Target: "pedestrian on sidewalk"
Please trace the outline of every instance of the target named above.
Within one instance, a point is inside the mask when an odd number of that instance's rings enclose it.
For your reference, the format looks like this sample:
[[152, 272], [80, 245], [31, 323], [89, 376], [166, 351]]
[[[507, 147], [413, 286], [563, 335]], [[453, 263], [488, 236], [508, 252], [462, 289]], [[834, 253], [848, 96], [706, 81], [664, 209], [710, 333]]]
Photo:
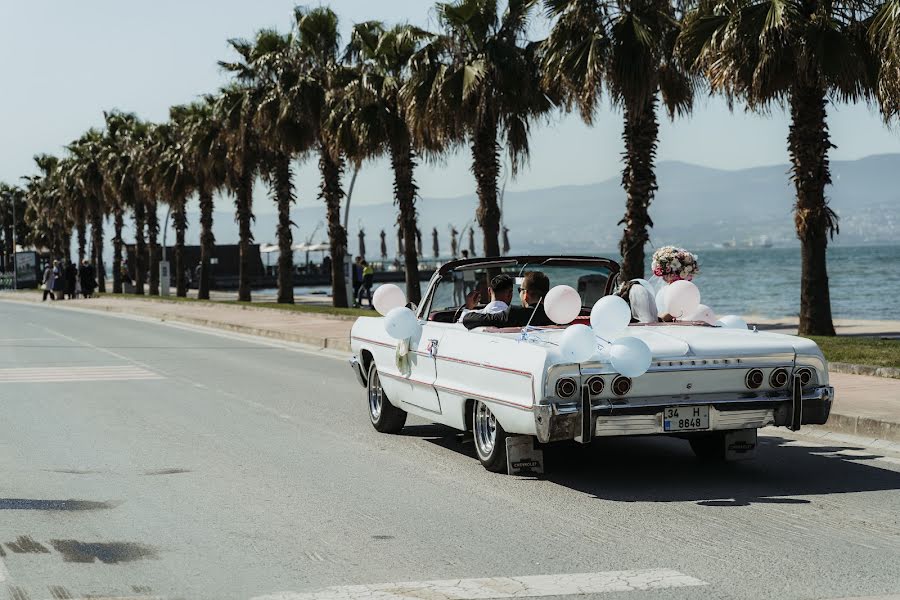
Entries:
[[363, 256], [356, 256], [352, 268], [353, 296], [354, 300], [358, 297], [360, 288], [362, 284], [362, 272], [363, 268], [362, 266]]
[[64, 293], [70, 299], [75, 299], [77, 294], [77, 270], [76, 265], [72, 262], [66, 262], [64, 269]]
[[363, 260], [361, 263], [362, 269], [362, 281], [356, 297], [355, 307], [361, 307], [363, 295], [367, 298], [370, 308], [372, 308], [372, 289], [374, 277], [374, 269], [367, 261]]
[[82, 264], [79, 270], [79, 277], [81, 288], [81, 293], [84, 298], [90, 298], [92, 297], [97, 286], [94, 269], [89, 260], [85, 259]]
[[47, 300], [48, 296], [53, 300], [55, 300], [54, 290], [56, 275], [57, 262], [53, 260], [52, 264], [49, 264], [45, 269], [42, 282], [43, 294], [42, 302]]

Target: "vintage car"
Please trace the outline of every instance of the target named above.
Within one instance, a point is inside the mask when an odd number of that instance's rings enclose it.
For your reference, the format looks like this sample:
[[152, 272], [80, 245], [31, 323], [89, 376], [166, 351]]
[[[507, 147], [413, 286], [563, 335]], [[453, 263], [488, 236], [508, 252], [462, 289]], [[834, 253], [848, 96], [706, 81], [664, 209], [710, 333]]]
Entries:
[[507, 471], [507, 440], [522, 435], [541, 444], [572, 439], [583, 444], [602, 436], [668, 435], [686, 438], [697, 456], [703, 459], [752, 457], [758, 428], [773, 425], [798, 430], [802, 424], [825, 424], [834, 398], [824, 355], [813, 341], [795, 336], [714, 326], [704, 322], [632, 323], [626, 333], [645, 342], [653, 352], [650, 370], [633, 380], [614, 371], [610, 362], [598, 358], [578, 364], [567, 363], [556, 349], [566, 326], [466, 329], [459, 321], [466, 293], [477, 286], [485, 289], [490, 276], [503, 272], [521, 279], [527, 271], [543, 271], [553, 286], [564, 283], [578, 290], [584, 308], [575, 323], [588, 323], [591, 308], [599, 298], [613, 293], [619, 282], [619, 265], [612, 260], [596, 257], [523, 256], [452, 261], [442, 266], [432, 277], [420, 307], [413, 307], [420, 325], [419, 334], [398, 348], [398, 341], [386, 333], [383, 318], [360, 317], [351, 329], [352, 367], [367, 392], [369, 416], [377, 431], [396, 434], [403, 428], [408, 413], [473, 434], [477, 456], [487, 470]]

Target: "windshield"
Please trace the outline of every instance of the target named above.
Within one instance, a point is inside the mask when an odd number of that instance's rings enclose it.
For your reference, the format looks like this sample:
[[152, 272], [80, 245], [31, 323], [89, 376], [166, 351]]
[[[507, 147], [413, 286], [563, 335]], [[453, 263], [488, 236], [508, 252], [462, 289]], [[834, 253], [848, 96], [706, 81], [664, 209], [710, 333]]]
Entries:
[[[466, 295], [476, 289], [480, 291], [481, 306], [490, 300], [489, 281], [495, 275], [505, 273], [515, 278], [517, 286], [521, 284], [525, 274], [531, 271], [540, 271], [549, 278], [551, 288], [558, 285], [569, 285], [578, 291], [584, 307], [590, 307], [600, 298], [605, 295], [612, 271], [610, 267], [602, 263], [560, 264], [545, 261], [541, 263], [522, 263], [469, 265], [448, 271], [437, 284], [432, 298], [430, 312], [456, 309], [464, 305]], [[513, 293], [512, 306], [521, 306], [521, 301], [518, 293]]]

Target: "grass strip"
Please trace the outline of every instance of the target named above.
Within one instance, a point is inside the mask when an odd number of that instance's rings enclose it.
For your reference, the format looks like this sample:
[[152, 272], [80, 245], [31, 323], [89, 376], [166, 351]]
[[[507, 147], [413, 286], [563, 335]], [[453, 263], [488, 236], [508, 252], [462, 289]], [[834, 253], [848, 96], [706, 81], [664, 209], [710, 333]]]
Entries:
[[900, 340], [884, 340], [873, 337], [841, 336], [832, 337], [808, 336], [819, 345], [828, 361], [883, 367], [900, 368]]

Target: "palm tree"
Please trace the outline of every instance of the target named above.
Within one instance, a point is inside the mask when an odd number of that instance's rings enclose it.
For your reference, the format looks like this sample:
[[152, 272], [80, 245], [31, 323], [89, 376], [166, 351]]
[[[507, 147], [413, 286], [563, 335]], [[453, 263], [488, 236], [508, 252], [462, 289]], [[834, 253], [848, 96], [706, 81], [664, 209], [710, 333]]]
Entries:
[[[123, 113], [118, 110], [105, 113], [107, 132], [104, 157], [104, 190], [108, 196], [115, 198], [114, 212], [116, 231], [116, 239], [114, 243], [114, 269], [121, 267], [121, 234], [123, 210], [130, 208], [133, 214], [135, 243], [134, 285], [136, 295], [144, 295], [147, 270], [145, 256], [147, 250], [145, 241], [146, 207], [144, 199], [138, 187], [138, 162], [137, 154], [140, 143], [147, 134], [147, 126], [132, 113]], [[114, 292], [116, 287], [116, 275], [114, 271]]]
[[874, 51], [880, 60], [880, 67], [877, 79], [876, 93], [885, 119], [890, 120], [900, 115], [900, 0], [889, 0], [882, 3], [872, 20], [869, 32], [869, 39]]
[[326, 124], [334, 121], [332, 111], [341, 110], [336, 96], [349, 80], [349, 70], [340, 63], [338, 55], [340, 40], [337, 15], [329, 8], [321, 7], [310, 10], [295, 7], [294, 53], [291, 66], [296, 78], [288, 93], [293, 109], [315, 130], [315, 145], [318, 151], [321, 180], [319, 198], [325, 201], [331, 257], [332, 301], [335, 307], [348, 307], [347, 289], [344, 274], [344, 261], [347, 245], [346, 232], [342, 224], [340, 206], [344, 193], [341, 187], [341, 178], [344, 170], [345, 154], [337, 135]]
[[47, 248], [53, 256], [69, 261], [72, 224], [64, 202], [58, 169], [60, 161], [56, 156], [40, 154], [33, 157], [40, 173], [36, 175], [25, 177], [26, 182], [25, 189], [26, 207], [24, 219], [29, 225], [27, 240], [34, 246]]
[[[21, 187], [0, 182], [0, 231], [3, 235], [2, 253], [5, 257], [4, 264], [8, 270], [12, 269], [11, 265], [15, 259], [15, 248], [13, 244], [14, 239], [20, 243], [24, 243], [26, 235], [26, 226], [23, 216], [25, 205], [25, 192]], [[14, 210], [16, 215], [16, 219], [12, 219]], [[13, 230], [15, 225], [15, 234]]]
[[210, 285], [210, 266], [215, 240], [212, 229], [213, 221], [213, 194], [225, 181], [225, 150], [221, 134], [221, 123], [215, 118], [214, 111], [216, 98], [212, 96], [204, 96], [201, 100], [185, 106], [181, 114], [179, 129], [180, 143], [184, 149], [185, 168], [192, 174], [199, 199], [201, 232], [200, 236], [201, 250], [200, 278], [198, 293], [198, 299], [209, 299]]
[[74, 162], [74, 176], [87, 204], [87, 212], [91, 225], [91, 263], [95, 266], [98, 292], [106, 293], [105, 276], [105, 269], [103, 261], [103, 231], [107, 208], [103, 195], [102, 153], [103, 135], [99, 130], [90, 129], [67, 147]]
[[185, 106], [175, 106], [170, 108], [170, 121], [159, 126], [156, 130], [156, 142], [154, 152], [159, 166], [154, 172], [156, 179], [154, 186], [171, 210], [172, 218], [176, 236], [173, 252], [173, 261], [176, 286], [176, 297], [187, 297], [187, 282], [185, 276], [184, 246], [187, 227], [186, 202], [196, 183], [192, 173], [187, 167], [188, 157], [185, 146], [181, 143], [188, 113]]
[[402, 92], [408, 107], [411, 129], [419, 140], [437, 139], [445, 143], [465, 141], [470, 148], [479, 204], [476, 215], [483, 232], [484, 256], [499, 256], [500, 214], [497, 183], [500, 167], [501, 140], [509, 155], [514, 172], [527, 159], [529, 151], [528, 134], [532, 120], [551, 109], [553, 103], [542, 91], [536, 53], [537, 45], [526, 41], [525, 37], [530, 16], [539, 0], [508, 0], [504, 13], [499, 16], [497, 0], [458, 0], [448, 3], [437, 3], [436, 10], [443, 32], [432, 39], [411, 60], [411, 75]]
[[820, 3], [813, 0], [733, 0], [727, 3], [704, 2], [686, 17], [679, 44], [684, 59], [706, 75], [713, 90], [724, 94], [730, 102], [741, 98], [751, 110], [765, 110], [774, 104], [789, 106], [791, 121], [787, 141], [796, 193], [794, 212], [797, 234], [801, 242], [802, 271], [799, 334], [834, 335], [826, 260], [828, 240], [838, 231], [838, 217], [828, 205], [824, 190], [831, 182], [828, 153], [832, 147], [827, 126], [827, 106], [830, 101], [856, 101], [870, 96], [878, 68], [868, 45], [866, 14], [857, 4], [843, 1]]
[[399, 209], [398, 224], [403, 236], [400, 246], [404, 251], [407, 300], [416, 303], [421, 301], [421, 291], [416, 243], [417, 217], [415, 202], [418, 191], [414, 176], [418, 153], [425, 151], [437, 151], [440, 147], [431, 136], [415, 139], [408, 125], [406, 107], [400, 96], [400, 91], [408, 76], [408, 63], [418, 50], [428, 34], [412, 26], [401, 25], [388, 29], [380, 22], [370, 21], [354, 26], [346, 56], [356, 64], [353, 82], [345, 88], [342, 98], [347, 107], [333, 115], [347, 117], [338, 125], [346, 130], [342, 137], [350, 136], [358, 140], [357, 155], [374, 156], [386, 153], [390, 156], [394, 177], [394, 199]]
[[238, 301], [251, 301], [251, 293], [249, 273], [249, 247], [253, 240], [251, 225], [255, 218], [252, 211], [252, 196], [253, 186], [260, 159], [260, 143], [253, 126], [258, 98], [254, 88], [236, 83], [221, 90], [216, 108], [216, 117], [221, 121], [223, 141], [226, 151], [226, 174], [225, 185], [235, 197], [235, 219], [239, 227], [239, 249], [240, 255]]
[[672, 0], [545, 0], [548, 14], [555, 19], [551, 33], [542, 46], [544, 83], [553, 94], [560, 97], [567, 109], [577, 108], [586, 123], [591, 124], [604, 86], [614, 105], [622, 109], [624, 122], [623, 139], [624, 144], [622, 184], [626, 193], [626, 212], [619, 224], [625, 226], [619, 246], [622, 257], [622, 276], [625, 280], [644, 277], [645, 247], [649, 240], [648, 228], [654, 226], [648, 210], [657, 189], [654, 163], [658, 140], [657, 108], [660, 96], [670, 118], [691, 111], [696, 86], [692, 76], [680, 67], [674, 56], [674, 49], [680, 25], [678, 10]]
[[277, 236], [279, 248], [278, 271], [278, 303], [294, 304], [293, 281], [293, 241], [290, 211], [295, 199], [291, 162], [294, 156], [309, 149], [315, 141], [315, 128], [296, 114], [291, 101], [291, 90], [296, 87], [298, 75], [291, 65], [293, 48], [291, 35], [284, 35], [272, 30], [259, 30], [254, 42], [238, 39], [228, 41], [241, 58], [240, 62], [223, 62], [219, 64], [235, 75], [238, 81], [253, 88], [257, 100], [253, 126], [257, 133], [260, 175], [269, 186], [271, 195], [278, 208]]
[[78, 174], [78, 164], [71, 155], [60, 160], [57, 166], [57, 179], [64, 209], [67, 213], [68, 218], [74, 224], [77, 235], [78, 255], [78, 264], [83, 261], [86, 253], [87, 241], [88, 201], [80, 185]]

